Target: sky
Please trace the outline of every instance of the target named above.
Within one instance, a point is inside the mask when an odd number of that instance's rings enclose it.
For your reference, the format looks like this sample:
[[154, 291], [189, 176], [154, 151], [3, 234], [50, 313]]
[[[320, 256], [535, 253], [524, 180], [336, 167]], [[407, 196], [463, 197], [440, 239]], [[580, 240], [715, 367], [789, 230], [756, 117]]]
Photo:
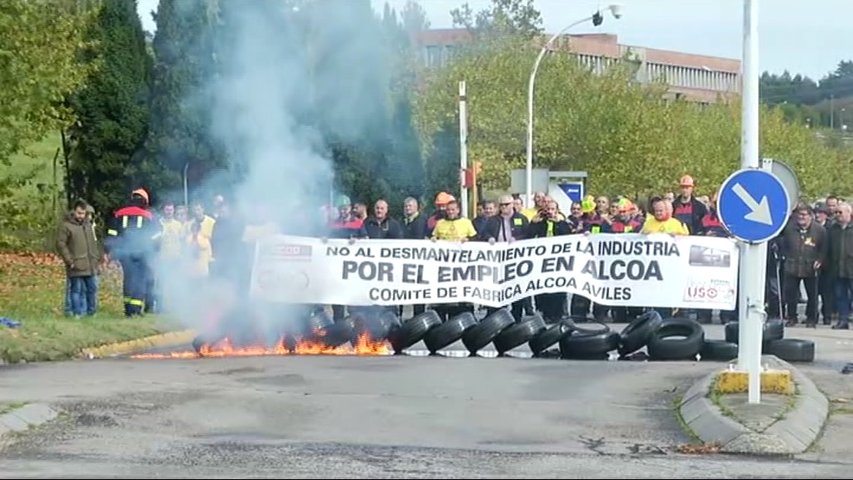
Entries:
[[[621, 0], [623, 17], [618, 20], [608, 16], [600, 27], [586, 26], [577, 27], [568, 33], [608, 33], [618, 35], [620, 44], [739, 59], [742, 55], [743, 0]], [[853, 16], [853, 0], [765, 0], [759, 2], [759, 60], [761, 71], [801, 73], [817, 80], [834, 70], [840, 60], [853, 60], [853, 52], [850, 48], [851, 31], [849, 21]], [[584, 0], [535, 0], [535, 7], [540, 10], [546, 31], [550, 33], [557, 32], [569, 24], [588, 16], [597, 9], [605, 7], [612, 2]], [[450, 11], [466, 2], [462, 0], [419, 0], [428, 15], [432, 28], [452, 28]], [[159, 0], [138, 0], [140, 16], [146, 30], [153, 31], [154, 25], [150, 12], [155, 10]], [[370, 0], [380, 13], [386, 1], [399, 11], [407, 0]], [[474, 11], [490, 5], [490, 0], [467, 0]], [[263, 1], [259, 0], [224, 0], [229, 1]]]

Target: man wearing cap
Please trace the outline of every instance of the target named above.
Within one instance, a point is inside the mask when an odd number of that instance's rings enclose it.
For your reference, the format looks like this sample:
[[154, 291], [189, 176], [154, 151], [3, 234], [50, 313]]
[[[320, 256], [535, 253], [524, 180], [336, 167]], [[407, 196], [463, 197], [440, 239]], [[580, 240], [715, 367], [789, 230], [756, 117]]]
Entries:
[[691, 235], [698, 235], [702, 233], [702, 219], [707, 213], [707, 207], [693, 195], [694, 187], [694, 181], [692, 177], [687, 174], [680, 178], [681, 195], [673, 201], [673, 216], [686, 225]]
[[117, 210], [112, 217], [108, 226], [105, 248], [106, 252], [121, 263], [123, 274], [123, 291], [125, 316], [130, 317], [140, 315], [144, 312], [149, 285], [150, 265], [159, 248], [160, 228], [153, 215], [147, 208], [150, 204], [150, 198], [147, 191], [141, 188], [133, 191], [128, 205]]
[[[361, 231], [363, 224], [363, 220], [355, 216], [352, 210], [352, 204], [348, 195], [339, 195], [334, 202], [338, 210], [338, 216], [329, 226], [329, 235], [331, 238], [346, 239], [352, 239], [358, 237]], [[336, 321], [342, 321], [346, 314], [346, 307], [343, 305], [332, 305], [333, 313], [333, 319]]]

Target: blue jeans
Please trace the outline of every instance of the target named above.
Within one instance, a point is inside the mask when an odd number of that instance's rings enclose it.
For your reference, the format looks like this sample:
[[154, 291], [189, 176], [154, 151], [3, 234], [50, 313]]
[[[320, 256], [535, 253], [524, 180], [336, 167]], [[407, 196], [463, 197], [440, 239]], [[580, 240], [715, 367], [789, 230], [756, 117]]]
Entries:
[[70, 277], [71, 301], [71, 313], [74, 315], [82, 315], [84, 314], [93, 315], [96, 309], [97, 293], [98, 286], [96, 276], [92, 276], [74, 277]]
[[835, 295], [836, 303], [839, 314], [838, 323], [843, 325], [847, 324], [851, 306], [851, 297], [853, 297], [853, 279], [847, 278], [835, 278]]

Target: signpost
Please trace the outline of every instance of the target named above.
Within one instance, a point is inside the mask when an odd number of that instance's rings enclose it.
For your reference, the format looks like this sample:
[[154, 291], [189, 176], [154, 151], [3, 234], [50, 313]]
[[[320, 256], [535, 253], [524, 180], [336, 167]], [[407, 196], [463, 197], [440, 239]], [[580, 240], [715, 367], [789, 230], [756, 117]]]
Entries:
[[765, 298], [767, 242], [781, 231], [787, 222], [790, 206], [787, 190], [777, 176], [760, 169], [762, 163], [759, 156], [759, 115], [758, 0], [744, 0], [743, 33], [742, 114], [741, 171], [735, 172], [722, 186], [718, 195], [718, 212], [721, 221], [732, 234], [741, 241], [739, 281], [739, 346], [738, 369], [747, 371], [749, 379], [748, 400], [750, 404], [760, 403], [761, 354], [763, 327], [766, 315], [764, 307]]

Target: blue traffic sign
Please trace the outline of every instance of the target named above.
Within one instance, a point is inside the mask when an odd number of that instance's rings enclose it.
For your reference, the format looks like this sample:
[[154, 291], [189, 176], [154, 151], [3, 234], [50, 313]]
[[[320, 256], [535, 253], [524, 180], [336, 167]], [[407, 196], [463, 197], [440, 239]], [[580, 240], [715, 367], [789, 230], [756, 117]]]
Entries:
[[567, 182], [559, 184], [560, 188], [573, 203], [579, 203], [582, 201], [584, 194], [583, 183], [579, 182]]
[[732, 174], [722, 185], [718, 194], [718, 215], [721, 222], [734, 237], [750, 243], [762, 243], [776, 237], [784, 228], [787, 223], [791, 208], [789, 197], [785, 186], [777, 176], [768, 171], [757, 169], [743, 169]]

